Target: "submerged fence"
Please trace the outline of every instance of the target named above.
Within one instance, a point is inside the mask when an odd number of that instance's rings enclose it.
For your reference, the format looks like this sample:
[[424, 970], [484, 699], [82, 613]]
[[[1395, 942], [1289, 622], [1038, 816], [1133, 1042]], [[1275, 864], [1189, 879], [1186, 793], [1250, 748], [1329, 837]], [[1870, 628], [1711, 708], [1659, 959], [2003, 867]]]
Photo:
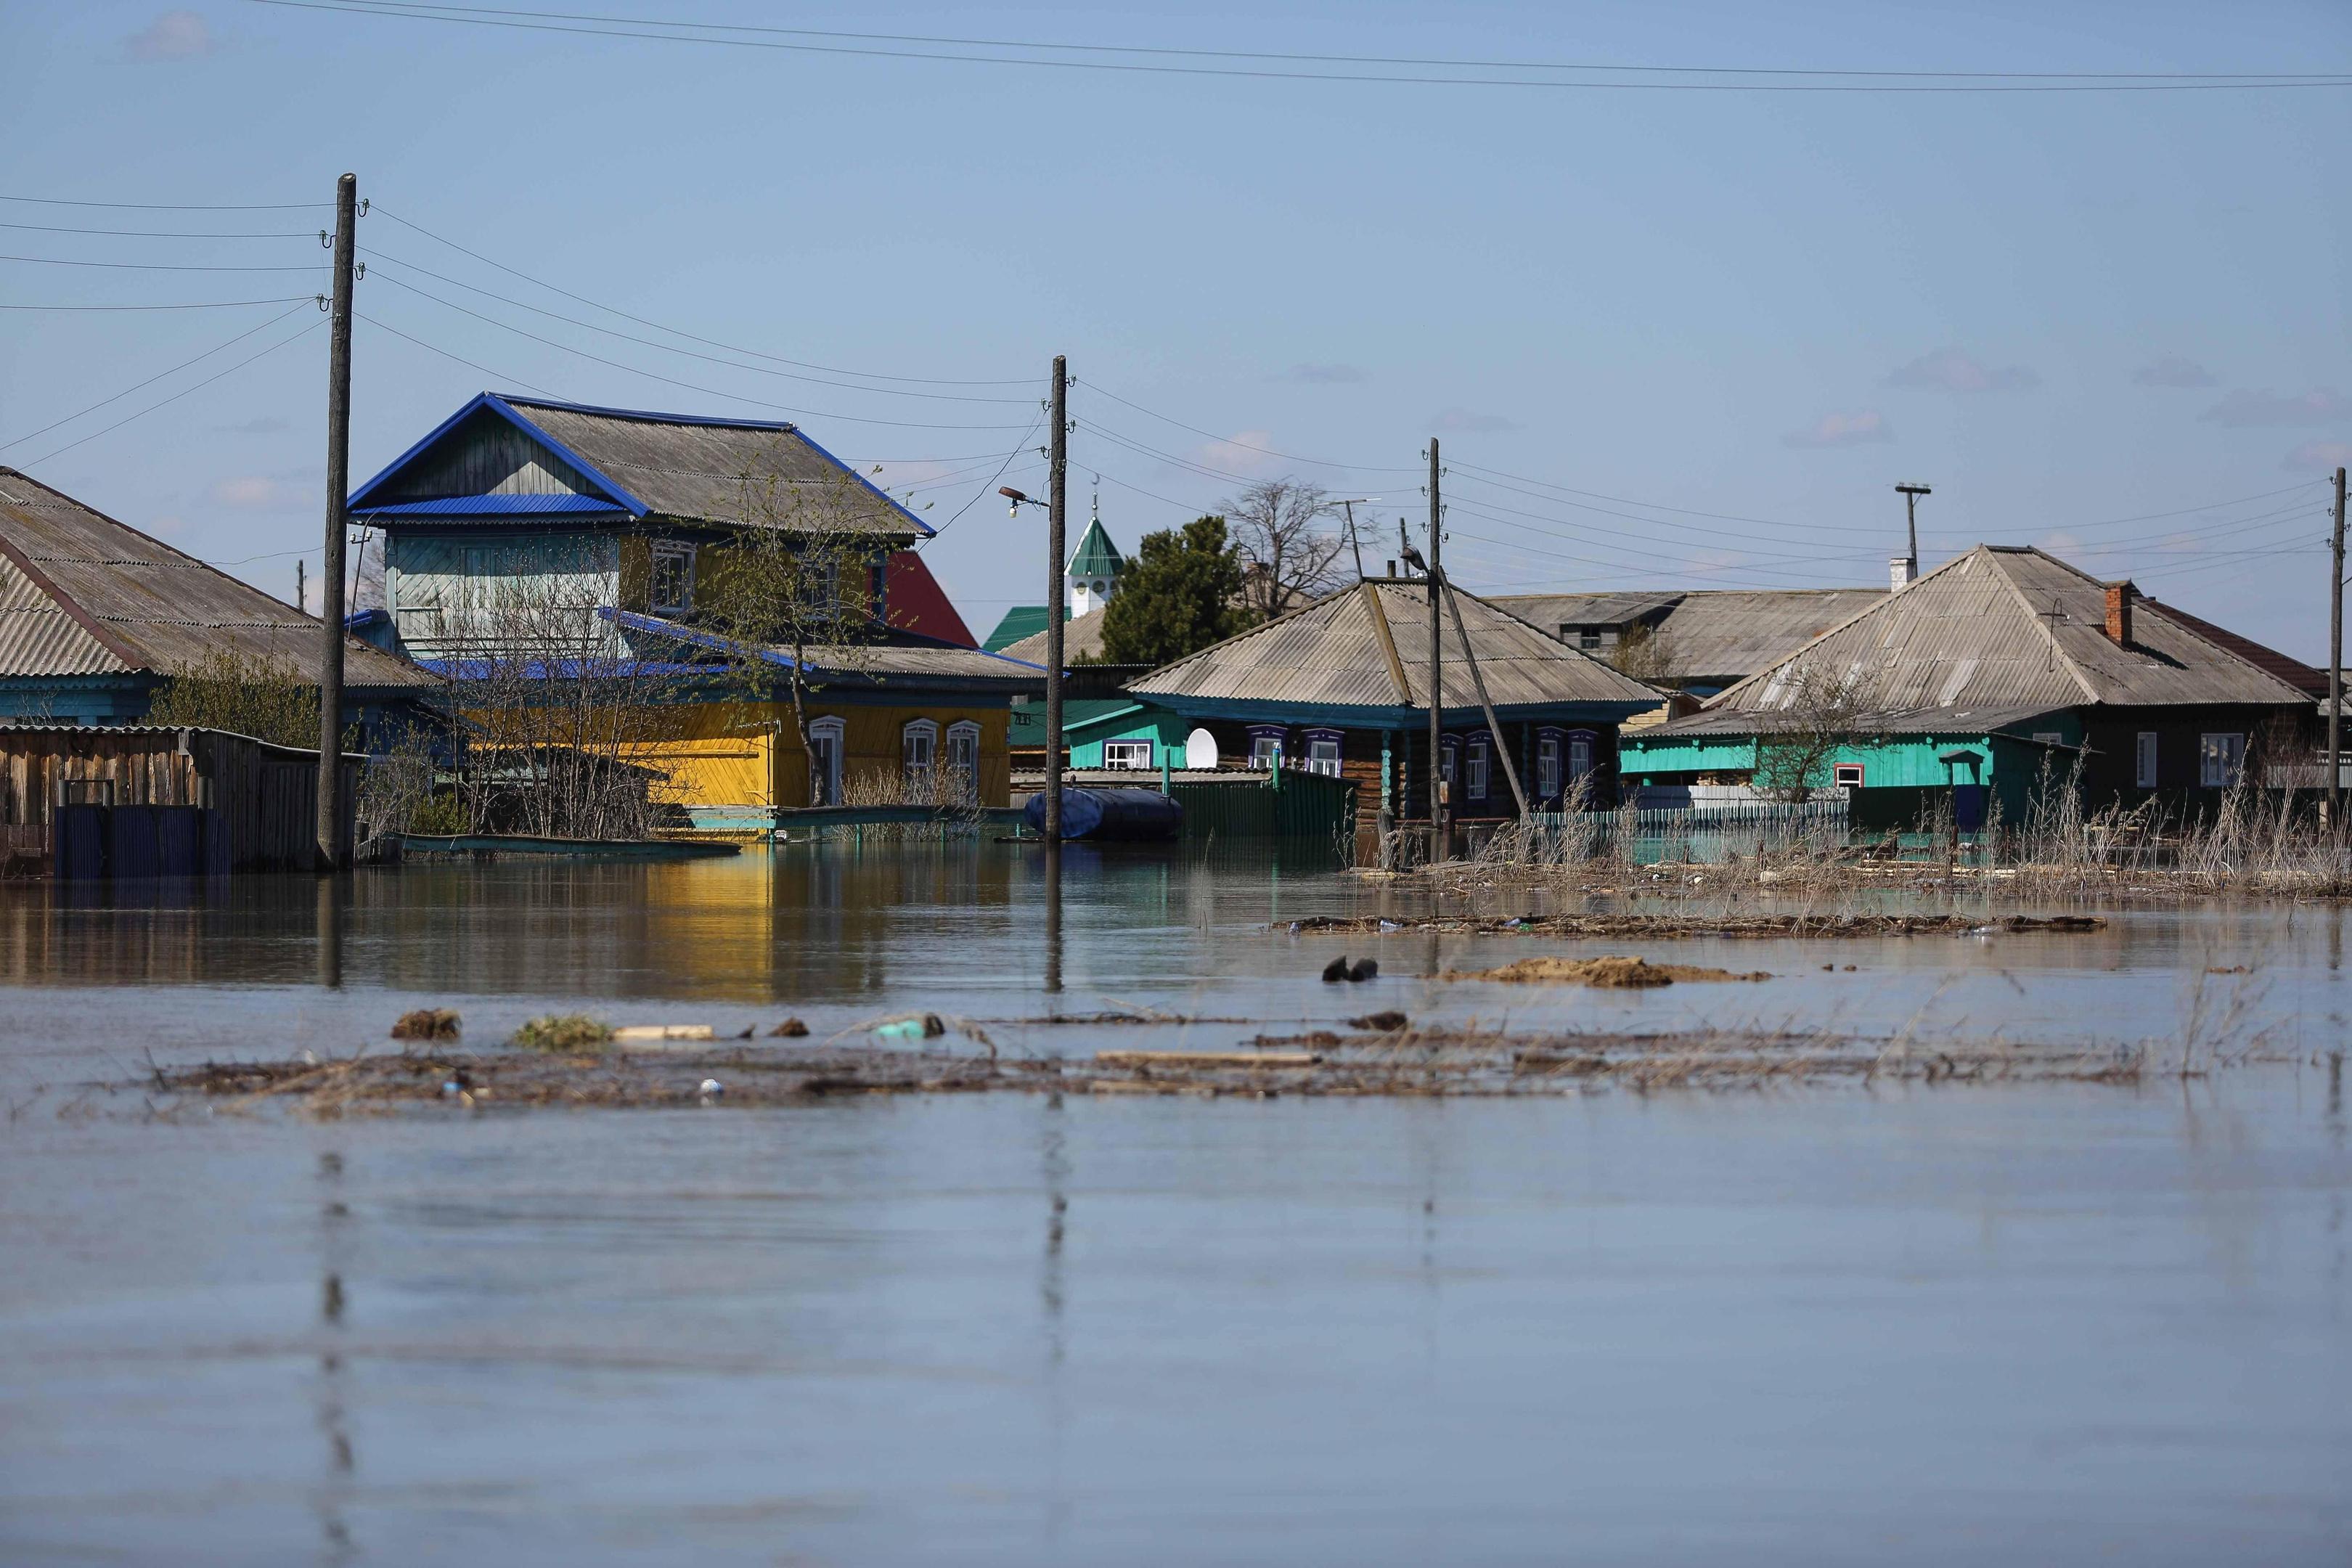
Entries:
[[1628, 807], [1604, 812], [1535, 814], [1530, 819], [1538, 853], [1568, 859], [1616, 855], [1633, 864], [1720, 862], [1734, 854], [1749, 858], [1760, 852], [1778, 852], [1805, 845], [1837, 847], [1845, 844], [1850, 831], [1848, 801], [1842, 797], [1797, 804], [1744, 801], [1681, 807]]

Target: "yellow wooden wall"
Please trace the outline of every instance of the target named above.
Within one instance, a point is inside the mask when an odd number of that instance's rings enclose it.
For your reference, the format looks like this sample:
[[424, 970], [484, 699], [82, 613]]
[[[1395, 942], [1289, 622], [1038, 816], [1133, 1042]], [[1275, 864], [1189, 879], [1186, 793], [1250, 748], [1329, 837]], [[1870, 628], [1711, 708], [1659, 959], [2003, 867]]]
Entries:
[[[666, 711], [664, 739], [633, 751], [632, 759], [669, 773], [669, 785], [656, 791], [657, 800], [686, 806], [803, 806], [809, 801], [807, 761], [789, 702], [727, 702], [679, 706]], [[862, 777], [900, 778], [903, 727], [915, 720], [931, 720], [940, 729], [941, 752], [948, 726], [969, 720], [979, 727], [979, 790], [981, 805], [1009, 805], [1008, 710], [927, 704], [827, 706], [819, 696], [808, 705], [810, 721], [835, 716], [844, 722], [844, 781], [849, 790]]]

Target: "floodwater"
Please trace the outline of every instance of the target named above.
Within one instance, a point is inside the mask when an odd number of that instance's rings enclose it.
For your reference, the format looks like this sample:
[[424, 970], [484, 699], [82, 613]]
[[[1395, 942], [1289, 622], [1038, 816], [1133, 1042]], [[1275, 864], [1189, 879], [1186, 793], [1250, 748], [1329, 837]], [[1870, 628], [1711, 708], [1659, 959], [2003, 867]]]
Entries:
[[[203, 889], [0, 890], [0, 1560], [44, 1563], [2342, 1563], [2352, 1552], [2352, 1172], [2342, 1076], [2344, 910], [2240, 906], [2123, 910], [2088, 936], [1580, 942], [1499, 936], [1294, 937], [1286, 922], [1312, 913], [1423, 913], [1427, 897], [1275, 860], [1070, 852], [1054, 909], [1034, 849], [971, 844], [829, 846], [682, 867], [440, 867]], [[137, 1083], [156, 1064], [378, 1047], [394, 1016], [424, 1002], [458, 1007], [478, 1046], [550, 1008], [736, 1028], [798, 1014], [819, 1036], [914, 1007], [996, 1020], [1114, 1008], [1319, 1024], [1373, 1008], [1548, 1027], [1675, 1029], [1699, 1024], [2116, 1043], [2224, 1037], [2262, 1058], [2201, 1078], [2118, 1085], [1893, 1083], [1478, 1100], [891, 1096], [781, 1109], [414, 1113], [324, 1121], [194, 1108], [155, 1120]], [[1542, 952], [1610, 952], [1775, 972], [1771, 982], [1631, 994], [1433, 983], [1428, 974]], [[1093, 1050], [1104, 1029], [993, 1026], [1016, 1049]], [[1342, 948], [1380, 960], [1379, 981], [1326, 987], [1316, 974]], [[1171, 1033], [1213, 1047], [1257, 1028], [1202, 1022]]]

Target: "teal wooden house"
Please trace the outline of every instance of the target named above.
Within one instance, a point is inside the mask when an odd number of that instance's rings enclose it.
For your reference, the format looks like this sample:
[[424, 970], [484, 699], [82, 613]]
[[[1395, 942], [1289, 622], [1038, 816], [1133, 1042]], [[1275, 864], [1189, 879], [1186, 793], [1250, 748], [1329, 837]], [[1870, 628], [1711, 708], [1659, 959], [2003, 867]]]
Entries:
[[1713, 698], [1695, 714], [1625, 736], [1622, 771], [1654, 805], [1696, 785], [1798, 784], [1783, 774], [1798, 762], [1811, 763], [1803, 786], [1847, 791], [1853, 824], [1869, 829], [1908, 826], [1937, 798], [1949, 798], [1964, 828], [1996, 808], [2007, 823], [2021, 822], [2037, 790], [2076, 788], [2088, 806], [2151, 798], [2190, 807], [2238, 784], [2257, 755], [2307, 750], [2315, 673], [2248, 640], [2140, 596], [2131, 583], [2105, 584], [2036, 549], [1980, 545], [1857, 614]]

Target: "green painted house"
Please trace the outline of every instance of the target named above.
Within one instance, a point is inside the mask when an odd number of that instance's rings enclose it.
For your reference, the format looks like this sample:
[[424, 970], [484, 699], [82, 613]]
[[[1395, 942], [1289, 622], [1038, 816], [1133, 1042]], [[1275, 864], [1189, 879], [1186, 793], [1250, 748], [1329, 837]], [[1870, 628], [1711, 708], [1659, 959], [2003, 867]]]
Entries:
[[1964, 828], [1994, 808], [2011, 825], [2023, 819], [2035, 793], [2061, 780], [2092, 806], [2154, 799], [2192, 806], [2237, 784], [2254, 758], [2307, 751], [2311, 698], [2280, 671], [2293, 661], [2140, 596], [2131, 583], [2105, 584], [2037, 549], [1980, 545], [1856, 614], [1710, 700], [1695, 714], [1622, 737], [1622, 773], [1654, 805], [1710, 788], [1845, 788], [1857, 828], [1906, 827], [1938, 799], [1949, 799]]

